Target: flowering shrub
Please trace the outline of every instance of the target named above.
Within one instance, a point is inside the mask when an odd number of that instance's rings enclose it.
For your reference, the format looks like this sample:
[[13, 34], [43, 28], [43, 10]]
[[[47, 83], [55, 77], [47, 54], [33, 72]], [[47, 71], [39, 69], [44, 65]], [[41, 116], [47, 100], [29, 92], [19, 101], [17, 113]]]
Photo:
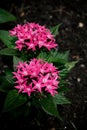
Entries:
[[[61, 104], [69, 104], [70, 102], [64, 95], [64, 94], [67, 90], [66, 83], [66, 77], [70, 71], [74, 66], [77, 62], [78, 61], [74, 61], [70, 62], [68, 58], [69, 56], [69, 51], [64, 51], [66, 52], [60, 53], [58, 50], [58, 45], [56, 42], [56, 38], [55, 38], [58, 33], [58, 31], [59, 25], [52, 27], [49, 29], [36, 23], [29, 23], [29, 22], [22, 25], [21, 24], [17, 24], [14, 28], [8, 31], [4, 30], [0, 30], [0, 38], [6, 47], [0, 50], [0, 55], [5, 55], [6, 57], [10, 57], [14, 60], [11, 62], [12, 68], [6, 68], [4, 74], [1, 75], [0, 78], [1, 81], [0, 90], [1, 91], [6, 93], [6, 98], [4, 103], [4, 107], [3, 111], [6, 112], [13, 112], [17, 110], [16, 114], [20, 113], [22, 114], [27, 112], [27, 116], [30, 112], [32, 107], [36, 108], [36, 111], [40, 109], [44, 111], [48, 114], [52, 116], [59, 117], [57, 118], [61, 119], [57, 107]], [[5, 17], [5, 13], [6, 13], [6, 17], [7, 16], [11, 15], [9, 13], [3, 12], [2, 8], [1, 11], [3, 18]], [[5, 20], [2, 20], [3, 23], [11, 20], [10, 19], [6, 21]], [[20, 110], [20, 106], [21, 108], [21, 113]]]

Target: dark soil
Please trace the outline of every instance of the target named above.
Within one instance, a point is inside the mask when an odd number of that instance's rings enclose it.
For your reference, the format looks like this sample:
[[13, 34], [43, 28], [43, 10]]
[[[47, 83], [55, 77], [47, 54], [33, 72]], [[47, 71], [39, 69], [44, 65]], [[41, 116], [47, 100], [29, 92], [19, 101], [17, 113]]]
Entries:
[[[87, 1], [79, 0], [35, 0], [17, 0], [19, 1], [11, 0], [4, 0], [1, 2], [0, 0], [0, 7], [7, 10], [19, 18], [17, 22], [18, 23], [24, 23], [27, 21], [32, 22], [36, 22], [42, 25], [46, 25], [48, 27], [56, 25], [62, 23], [62, 24], [59, 30], [59, 33], [56, 39], [59, 45], [59, 51], [64, 52], [62, 51], [69, 50], [70, 50], [70, 60], [79, 60], [79, 61], [70, 73], [67, 79], [69, 83], [68, 87], [70, 88], [70, 91], [66, 93], [66, 96], [70, 99], [72, 103], [69, 105], [65, 105], [59, 106], [59, 110], [61, 115], [63, 119], [63, 121], [61, 121], [53, 117], [46, 116], [45, 119], [41, 120], [40, 124], [38, 125], [31, 120], [29, 119], [21, 119], [13, 120], [13, 121], [7, 116], [1, 114], [0, 117], [0, 130], [13, 129], [13, 128], [24, 129], [30, 129], [47, 130], [87, 130]], [[0, 29], [11, 29], [17, 23], [11, 23], [0, 27]], [[9, 64], [5, 61], [1, 59], [0, 67], [3, 68], [4, 64], [8, 65]], [[3, 104], [3, 100], [0, 99], [1, 109]], [[0, 92], [0, 98], [3, 96], [2, 92], [1, 94]]]

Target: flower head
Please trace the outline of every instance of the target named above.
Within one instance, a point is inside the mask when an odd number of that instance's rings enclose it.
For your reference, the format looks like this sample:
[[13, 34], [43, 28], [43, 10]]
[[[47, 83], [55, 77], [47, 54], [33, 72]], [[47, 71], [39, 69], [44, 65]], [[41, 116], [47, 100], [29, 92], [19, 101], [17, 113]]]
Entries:
[[14, 78], [16, 79], [15, 83], [15, 85], [16, 83], [15, 88], [19, 90], [18, 91], [23, 93], [27, 93], [29, 97], [32, 94], [30, 93], [35, 93], [37, 92], [42, 93], [46, 93], [46, 92], [51, 94], [53, 97], [57, 92], [59, 81], [58, 82], [59, 76], [58, 77], [59, 72], [58, 69], [51, 63], [49, 63], [41, 59], [37, 59], [35, 58], [33, 59], [29, 62], [23, 62], [25, 63], [19, 62], [19, 63], [16, 67], [16, 72], [13, 72]]
[[24, 48], [28, 49], [26, 50], [30, 50], [35, 51], [38, 47], [39, 49], [43, 47], [49, 50], [53, 49], [51, 48], [56, 48], [58, 46], [55, 42], [54, 36], [52, 35], [49, 29], [48, 29], [44, 26], [38, 25], [40, 24], [32, 23], [27, 23], [23, 25], [19, 25], [19, 24], [11, 30], [9, 31], [11, 36], [15, 36], [19, 39], [14, 43], [16, 44], [16, 48], [20, 51]]

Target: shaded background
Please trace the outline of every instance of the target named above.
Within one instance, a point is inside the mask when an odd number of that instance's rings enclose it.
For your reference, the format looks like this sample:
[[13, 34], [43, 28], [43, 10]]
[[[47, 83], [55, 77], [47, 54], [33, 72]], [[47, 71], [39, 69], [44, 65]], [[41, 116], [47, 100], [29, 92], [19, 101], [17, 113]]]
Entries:
[[[76, 65], [70, 73], [67, 79], [69, 83], [68, 88], [70, 88], [70, 91], [66, 93], [66, 96], [71, 100], [72, 104], [68, 105], [63, 105], [59, 107], [59, 109], [60, 113], [63, 118], [63, 122], [59, 121], [59, 120], [52, 117], [47, 117], [41, 121], [41, 125], [37, 127], [40, 130], [87, 130], [87, 1], [79, 0], [27, 0], [16, 0], [18, 1], [12, 0], [2, 0], [4, 1], [0, 1], [0, 8], [2, 8], [8, 11], [13, 14], [18, 18], [17, 22], [9, 23], [0, 25], [0, 29], [4, 29], [6, 30], [11, 29], [18, 23], [32, 22], [36, 22], [42, 25], [46, 25], [48, 27], [56, 25], [62, 23], [61, 27], [60, 27], [58, 36], [56, 38], [57, 43], [58, 41], [59, 47], [59, 51], [62, 52], [66, 50], [70, 50], [70, 60], [79, 60], [78, 64]], [[17, 120], [13, 122], [13, 121], [10, 120], [8, 116], [2, 116], [0, 113], [0, 130], [3, 130], [9, 128], [16, 128], [21, 129], [21, 128], [25, 129], [30, 128], [36, 129], [36, 124], [32, 123], [32, 121], [24, 119]], [[0, 57], [0, 68], [2, 72], [3, 70], [5, 65], [9, 66], [9, 63], [7, 63], [7, 60], [5, 60]], [[3, 100], [1, 100], [2, 96], [2, 93], [0, 96], [0, 101], [1, 107], [0, 109], [2, 109]], [[0, 50], [3, 46], [3, 45], [0, 41]]]

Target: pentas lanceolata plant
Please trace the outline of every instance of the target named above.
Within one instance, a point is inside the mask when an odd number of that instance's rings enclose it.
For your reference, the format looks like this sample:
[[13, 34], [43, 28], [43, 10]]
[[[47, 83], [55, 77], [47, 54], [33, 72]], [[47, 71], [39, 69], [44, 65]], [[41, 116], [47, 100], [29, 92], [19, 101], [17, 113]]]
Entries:
[[[67, 85], [66, 78], [66, 77], [70, 71], [74, 66], [76, 62], [77, 61], [74, 61], [70, 62], [68, 58], [69, 56], [69, 51], [67, 51], [60, 53], [58, 49], [58, 45], [59, 46], [56, 42], [56, 35], [58, 35], [58, 29], [61, 25], [54, 26], [49, 29], [45, 26], [43, 26], [37, 23], [32, 22], [28, 22], [24, 24], [18, 24], [10, 30], [6, 31], [7, 30], [0, 30], [0, 37], [1, 41], [5, 44], [5, 49], [4, 47], [1, 51], [0, 49], [0, 55], [6, 56], [7, 57], [12, 59], [10, 60], [9, 61], [11, 66], [4, 69], [5, 72], [1, 74], [0, 79], [1, 80], [0, 91], [5, 92], [6, 92], [6, 97], [4, 105], [4, 112], [12, 112], [16, 114], [17, 115], [24, 115], [28, 115], [33, 112], [34, 109], [36, 113], [37, 116], [39, 111], [41, 114], [45, 112], [50, 115], [53, 116], [58, 117], [60, 120], [61, 118], [58, 111], [58, 105], [63, 104], [69, 104], [70, 102], [64, 95], [64, 93], [69, 89], [65, 86]], [[7, 21], [3, 21], [1, 22], [6, 22], [10, 20], [8, 18]], [[6, 16], [9, 15], [7, 16], [11, 15], [7, 13]], [[21, 108], [21, 113], [20, 111]]]
[[[58, 79], [59, 78], [58, 73], [59, 73], [57, 68], [51, 63], [49, 63], [41, 59], [37, 59], [33, 58], [29, 63], [23, 62], [25, 63], [19, 63], [17, 66], [17, 72], [12, 73], [16, 76], [13, 76], [17, 79], [16, 84], [17, 82], [17, 86], [14, 87], [20, 90], [18, 91], [20, 92], [24, 92], [28, 93], [28, 96], [30, 96], [32, 92], [34, 92], [32, 93], [38, 92], [42, 93], [42, 90], [47, 92], [51, 94], [52, 96], [57, 93], [58, 83], [59, 82]], [[40, 26], [39, 24], [31, 23], [27, 23], [23, 25], [24, 26], [18, 25], [12, 30], [10, 31], [10, 35], [17, 36], [18, 38], [18, 40], [14, 43], [16, 44], [16, 48], [20, 51], [24, 48], [27, 50], [29, 50], [36, 51], [37, 47], [40, 49], [43, 47], [49, 50], [56, 47], [57, 45], [53, 36], [50, 32], [50, 30], [45, 28], [44, 26]]]

